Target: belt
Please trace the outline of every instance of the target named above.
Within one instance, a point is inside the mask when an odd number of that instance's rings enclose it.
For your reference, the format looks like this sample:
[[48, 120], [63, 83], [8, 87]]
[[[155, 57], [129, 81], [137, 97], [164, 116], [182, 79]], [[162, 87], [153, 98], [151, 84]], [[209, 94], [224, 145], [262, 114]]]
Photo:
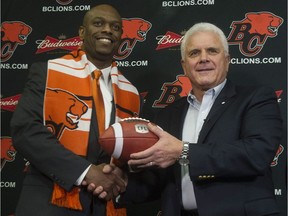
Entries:
[[198, 211], [197, 209], [193, 210], [186, 210], [182, 209], [181, 212], [181, 216], [199, 216]]

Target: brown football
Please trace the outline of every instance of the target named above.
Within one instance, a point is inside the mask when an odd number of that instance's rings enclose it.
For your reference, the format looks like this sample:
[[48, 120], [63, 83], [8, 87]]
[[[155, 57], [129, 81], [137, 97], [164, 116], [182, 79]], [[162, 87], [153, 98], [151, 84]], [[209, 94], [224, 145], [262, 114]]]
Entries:
[[149, 130], [147, 125], [149, 122], [148, 120], [140, 118], [126, 118], [117, 123], [115, 123], [108, 128], [103, 133], [99, 138], [99, 143], [105, 152], [115, 158], [122, 162], [127, 162], [130, 158], [130, 154], [142, 151], [150, 147], [156, 143], [159, 139], [154, 133]]

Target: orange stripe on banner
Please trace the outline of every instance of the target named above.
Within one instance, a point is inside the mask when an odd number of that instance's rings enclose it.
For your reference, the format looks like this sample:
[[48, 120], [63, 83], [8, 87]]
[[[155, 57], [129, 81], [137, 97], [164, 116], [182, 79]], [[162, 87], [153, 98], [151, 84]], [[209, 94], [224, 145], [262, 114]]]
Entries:
[[62, 66], [76, 70], [80, 70], [78, 71], [83, 70], [88, 66], [88, 63], [86, 63], [83, 67], [79, 68], [72, 67], [66, 64], [58, 63], [60, 62], [54, 62], [52, 61], [49, 63], [54, 64], [61, 65]]
[[[61, 137], [61, 142], [66, 143], [64, 147], [72, 151], [76, 154], [78, 155], [85, 156], [87, 153], [88, 137], [88, 132], [78, 131], [72, 130], [74, 131], [65, 130]], [[75, 143], [82, 143], [79, 146], [75, 145]], [[86, 136], [82, 136], [85, 132], [87, 134]]]
[[118, 110], [118, 114], [117, 112], [119, 118], [123, 119], [126, 118], [131, 117], [131, 115], [129, 113], [121, 111], [122, 110]]
[[[124, 83], [128, 85], [130, 85], [134, 87], [134, 85], [132, 85], [132, 83], [127, 80], [126, 81], [119, 79], [118, 78], [118, 82]], [[119, 74], [111, 74], [111, 76], [119, 77]], [[123, 75], [121, 77], [124, 75], [120, 74]]]
[[[134, 112], [139, 112], [139, 106], [136, 106], [135, 101], [137, 101], [139, 100], [139, 96], [132, 92], [121, 90], [119, 90], [118, 86], [115, 86], [115, 87], [117, 90], [117, 97], [115, 99], [115, 103], [124, 108], [129, 108], [134, 107], [135, 109], [136, 110], [130, 110]], [[118, 102], [117, 98], [121, 98], [120, 102], [119, 100]]]
[[[61, 83], [61, 88], [67, 91], [70, 91], [74, 93], [75, 94], [85, 96], [92, 96], [92, 89], [90, 88], [83, 88], [82, 86], [85, 81], [86, 84], [84, 85], [91, 86], [91, 80], [90, 76], [89, 76], [85, 78], [81, 78], [70, 76], [69, 77], [69, 82], [67, 82], [67, 75], [56, 71], [51, 70], [52, 73], [53, 71], [53, 76], [51, 75], [48, 76], [49, 88], [58, 88], [59, 86], [59, 80]], [[82, 85], [79, 85], [79, 83], [82, 83]]]

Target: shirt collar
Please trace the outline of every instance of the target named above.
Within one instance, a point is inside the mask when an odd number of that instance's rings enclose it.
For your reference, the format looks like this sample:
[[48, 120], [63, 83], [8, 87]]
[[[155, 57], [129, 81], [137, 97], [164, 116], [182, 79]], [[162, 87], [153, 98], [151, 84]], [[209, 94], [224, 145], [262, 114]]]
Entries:
[[[227, 80], [226, 78], [223, 82], [213, 88], [206, 91], [205, 94], [212, 94], [212, 99], [215, 100], [225, 85], [227, 81]], [[192, 94], [192, 90], [191, 90], [188, 95], [187, 100], [190, 105], [195, 106], [199, 106], [202, 104], [196, 99], [195, 95]]]
[[[111, 65], [107, 67], [103, 69], [102, 68], [101, 71], [103, 76], [102, 77], [105, 81], [105, 83], [108, 83], [109, 79], [109, 76], [111, 71], [112, 65]], [[100, 69], [97, 68], [92, 62], [88, 60], [88, 63], [90, 71], [92, 72], [97, 69], [100, 70]]]

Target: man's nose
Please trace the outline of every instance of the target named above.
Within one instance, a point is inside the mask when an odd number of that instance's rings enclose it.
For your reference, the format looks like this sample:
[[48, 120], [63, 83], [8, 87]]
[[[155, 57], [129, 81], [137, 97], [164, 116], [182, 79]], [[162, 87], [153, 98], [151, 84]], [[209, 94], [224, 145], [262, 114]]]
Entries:
[[112, 32], [112, 31], [111, 27], [109, 23], [107, 23], [104, 25], [103, 26], [102, 32], [103, 31], [110, 33]]
[[209, 61], [208, 53], [206, 51], [202, 51], [200, 56], [200, 60], [201, 62], [205, 62]]

